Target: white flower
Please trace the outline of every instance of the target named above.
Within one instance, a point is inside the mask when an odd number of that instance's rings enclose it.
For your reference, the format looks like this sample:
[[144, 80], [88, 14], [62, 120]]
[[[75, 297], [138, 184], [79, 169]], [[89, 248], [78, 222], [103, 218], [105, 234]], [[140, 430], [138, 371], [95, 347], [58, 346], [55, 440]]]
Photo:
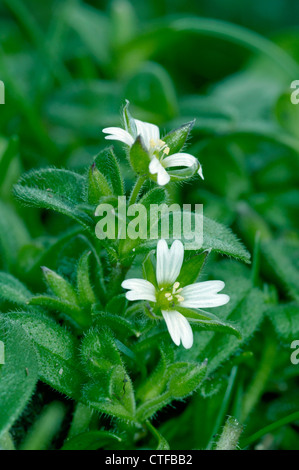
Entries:
[[141, 137], [143, 145], [150, 157], [149, 171], [152, 175], [157, 174], [157, 183], [162, 186], [167, 184], [170, 180], [170, 176], [167, 171], [168, 168], [183, 167], [199, 167], [198, 174], [203, 178], [202, 169], [197, 159], [193, 156], [187, 153], [180, 152], [169, 155], [170, 149], [164, 141], [160, 137], [160, 129], [155, 125], [135, 119], [133, 119], [135, 129], [130, 132], [121, 128], [115, 127], [110, 127], [103, 129], [103, 133], [108, 134], [105, 138], [108, 140], [115, 140], [120, 141], [131, 147], [139, 136]]
[[224, 282], [220, 281], [212, 281], [200, 282], [181, 287], [177, 279], [180, 273], [183, 262], [184, 254], [184, 248], [182, 242], [178, 240], [173, 241], [170, 250], [165, 240], [159, 240], [157, 246], [156, 272], [157, 288], [150, 282], [142, 279], [131, 279], [123, 281], [122, 287], [129, 290], [126, 294], [127, 300], [145, 300], [156, 303], [161, 310], [170, 335], [172, 339], [177, 346], [181, 343], [187, 349], [191, 348], [193, 344], [193, 335], [191, 327], [186, 317], [176, 310], [180, 307], [193, 308], [208, 308], [221, 306], [226, 304], [230, 299], [228, 295], [224, 294], [218, 294], [225, 286]]

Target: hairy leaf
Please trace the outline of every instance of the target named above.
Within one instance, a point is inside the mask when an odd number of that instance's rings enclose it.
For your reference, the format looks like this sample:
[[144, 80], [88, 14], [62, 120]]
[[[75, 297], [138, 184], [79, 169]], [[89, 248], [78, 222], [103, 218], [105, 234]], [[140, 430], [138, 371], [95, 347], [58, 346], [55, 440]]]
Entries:
[[38, 360], [36, 352], [31, 340], [24, 330], [14, 322], [2, 318], [0, 322], [0, 340], [5, 344], [5, 364], [0, 367], [0, 401], [1, 405], [0, 420], [0, 435], [6, 432], [20, 415], [33, 394], [38, 378]]

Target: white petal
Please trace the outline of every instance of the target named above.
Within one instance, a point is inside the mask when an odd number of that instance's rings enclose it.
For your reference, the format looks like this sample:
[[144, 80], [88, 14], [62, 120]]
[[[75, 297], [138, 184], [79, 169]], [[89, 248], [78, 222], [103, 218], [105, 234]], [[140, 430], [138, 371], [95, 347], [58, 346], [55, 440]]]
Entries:
[[157, 248], [157, 255], [156, 276], [158, 285], [172, 285], [176, 280], [180, 272], [182, 266], [184, 255], [184, 247], [181, 241], [175, 240], [172, 245], [169, 251], [167, 243], [164, 239], [158, 241]]
[[165, 169], [156, 157], [153, 157], [151, 161], [149, 166], [149, 170], [151, 174], [157, 174], [157, 183], [161, 186], [165, 185], [166, 184], [170, 181], [170, 177]]
[[129, 279], [122, 282], [122, 287], [126, 289], [131, 289], [126, 294], [126, 298], [129, 300], [148, 300], [154, 302], [156, 301], [155, 287], [149, 281], [141, 279]]
[[135, 121], [137, 132], [136, 138], [139, 134], [140, 135], [147, 150], [149, 150], [151, 141], [152, 139], [155, 143], [156, 142], [158, 141], [160, 137], [160, 133], [159, 128], [155, 125], [148, 123], [135, 119]]
[[193, 333], [190, 325], [187, 319], [183, 315], [176, 311], [169, 311], [161, 310], [164, 318], [170, 335], [175, 344], [179, 346], [181, 342], [186, 349], [190, 349], [193, 344]]
[[182, 307], [191, 308], [212, 308], [222, 306], [226, 304], [230, 301], [230, 297], [228, 295], [224, 294], [220, 294], [210, 297], [202, 297], [201, 299], [193, 300], [189, 300], [187, 299], [179, 303]]
[[186, 167], [197, 166], [199, 163], [197, 159], [193, 156], [189, 154], [185, 153], [176, 153], [172, 155], [163, 159], [163, 165], [165, 168], [174, 167], [180, 167], [178, 166]]
[[173, 284], [176, 280], [180, 273], [183, 262], [184, 256], [184, 248], [183, 243], [179, 240], [175, 240], [172, 244], [172, 245], [169, 251], [168, 260], [168, 266], [167, 279], [170, 284]]
[[113, 127], [109, 127], [102, 130], [103, 133], [110, 134], [110, 135], [105, 136], [105, 139], [110, 140], [115, 140], [120, 141], [130, 146], [131, 148], [132, 144], [133, 146], [134, 140], [130, 133], [121, 128]]
[[158, 185], [163, 186], [169, 183], [170, 179], [170, 177], [166, 170], [161, 166], [162, 167], [158, 170], [157, 177], [157, 181]]
[[157, 246], [157, 251], [156, 260], [157, 258], [156, 267], [156, 276], [157, 282], [159, 286], [164, 284], [167, 283], [167, 279], [168, 259], [168, 247], [167, 242], [163, 239], [162, 239], [158, 241]]
[[151, 174], [155, 174], [158, 173], [159, 170], [162, 165], [156, 157], [153, 157], [149, 165], [149, 170]]
[[205, 282], [197, 283], [184, 287], [180, 295], [185, 299], [179, 304], [183, 307], [194, 308], [207, 308], [216, 307], [224, 305], [229, 302], [230, 298], [227, 294], [216, 294], [223, 289], [225, 285], [223, 281], [207, 281]]

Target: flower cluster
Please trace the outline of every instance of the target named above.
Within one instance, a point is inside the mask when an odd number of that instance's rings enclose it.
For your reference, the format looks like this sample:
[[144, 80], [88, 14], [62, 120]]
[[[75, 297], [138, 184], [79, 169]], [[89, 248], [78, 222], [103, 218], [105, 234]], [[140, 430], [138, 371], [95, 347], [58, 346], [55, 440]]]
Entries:
[[[222, 306], [230, 300], [226, 294], [218, 294], [225, 286], [223, 281], [213, 281], [199, 282], [189, 285], [183, 285], [178, 281], [183, 263], [184, 255], [184, 247], [181, 241], [175, 240], [169, 250], [166, 240], [162, 239], [158, 241], [156, 253], [156, 279], [154, 283], [146, 279], [128, 279], [122, 282], [122, 287], [128, 290], [126, 296], [129, 301], [142, 300], [147, 301], [160, 318], [164, 318], [169, 332], [172, 339], [178, 347], [181, 343], [187, 350], [193, 346], [193, 333], [189, 321], [195, 321], [197, 314], [189, 310]], [[125, 129], [117, 127], [108, 127], [102, 130], [106, 139], [120, 141], [128, 146], [132, 167], [138, 170], [142, 168], [146, 175], [156, 181], [158, 185], [163, 186], [178, 179], [186, 179], [197, 173], [203, 178], [202, 168], [197, 159], [192, 155], [181, 151], [186, 141], [193, 122], [173, 131], [161, 139], [159, 128], [155, 125], [132, 118], [128, 110], [128, 101], [124, 109], [124, 125]]]
[[107, 134], [105, 138], [108, 140], [114, 140], [122, 142], [130, 148], [133, 146], [139, 136], [143, 146], [149, 157], [149, 164], [148, 169], [150, 175], [156, 175], [158, 185], [163, 186], [169, 183], [171, 179], [171, 175], [169, 173], [169, 169], [178, 168], [188, 168], [192, 169], [196, 172], [203, 178], [202, 168], [197, 159], [192, 155], [182, 152], [176, 152], [172, 154], [170, 146], [165, 141], [160, 138], [160, 130], [156, 125], [131, 118], [131, 125], [126, 130], [118, 127], [108, 127], [103, 129], [103, 133]]

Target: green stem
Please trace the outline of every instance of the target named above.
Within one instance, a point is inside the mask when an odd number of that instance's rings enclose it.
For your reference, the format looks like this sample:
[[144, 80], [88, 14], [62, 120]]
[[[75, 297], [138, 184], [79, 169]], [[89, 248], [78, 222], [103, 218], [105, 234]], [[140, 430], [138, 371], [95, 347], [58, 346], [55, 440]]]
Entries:
[[271, 424], [266, 426], [255, 433], [241, 442], [241, 447], [243, 448], [247, 447], [253, 443], [258, 440], [266, 434], [272, 433], [281, 427], [291, 423], [295, 421], [299, 420], [299, 411], [297, 411]]
[[257, 372], [250, 385], [244, 397], [241, 418], [241, 422], [244, 423], [258, 402], [262, 394], [270, 376], [275, 362], [277, 351], [277, 344], [274, 340], [273, 336], [271, 335], [266, 337], [266, 342]]
[[207, 449], [208, 450], [212, 449], [213, 444], [215, 435], [217, 434], [226, 414], [229, 404], [233, 388], [236, 378], [238, 367], [234, 366], [231, 372], [227, 388], [222, 402], [221, 407], [219, 412], [208, 444]]
[[146, 176], [139, 176], [132, 190], [129, 200], [128, 204], [129, 206], [135, 204], [136, 201], [140, 191], [143, 185], [146, 180]]
[[158, 443], [156, 450], [169, 450], [170, 448], [168, 443], [166, 440], [157, 430], [150, 422], [149, 420], [146, 420], [145, 424], [148, 429], [151, 433], [156, 439]]
[[241, 433], [242, 433], [243, 428], [237, 420], [233, 417], [229, 417], [226, 422], [223, 429], [222, 433], [217, 443], [215, 450], [235, 450], [237, 447]]

